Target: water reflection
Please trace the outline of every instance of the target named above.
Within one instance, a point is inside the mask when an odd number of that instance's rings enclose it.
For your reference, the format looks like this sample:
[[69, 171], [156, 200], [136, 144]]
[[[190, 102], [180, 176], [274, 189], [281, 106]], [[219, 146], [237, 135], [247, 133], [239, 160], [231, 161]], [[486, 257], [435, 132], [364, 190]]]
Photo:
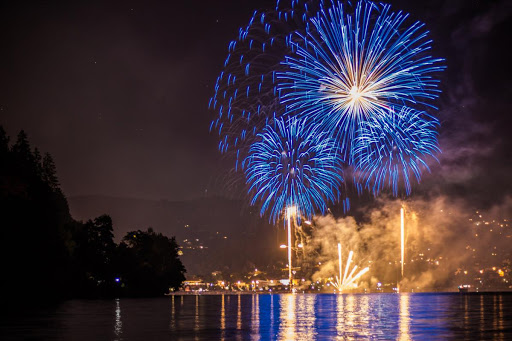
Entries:
[[346, 297], [346, 305], [344, 306], [344, 310], [343, 314], [345, 318], [344, 334], [348, 334], [348, 335], [353, 337], [353, 335], [355, 331], [354, 325], [355, 319], [357, 315], [354, 308], [355, 308], [355, 302], [356, 296], [354, 295], [349, 295], [347, 296]]
[[260, 334], [259, 327], [260, 323], [259, 314], [259, 299], [260, 295], [256, 294], [252, 296], [252, 306], [251, 304], [252, 309], [251, 314], [252, 314], [251, 321], [251, 327], [252, 331], [251, 335], [251, 339], [256, 340], [260, 340]]
[[497, 296], [494, 296], [493, 299], [493, 328], [494, 330], [498, 330], [498, 309], [497, 300]]
[[367, 331], [372, 329], [371, 323], [373, 318], [370, 313], [370, 296], [364, 295], [342, 295], [338, 294], [336, 297], [336, 335], [338, 340], [342, 340], [365, 337], [369, 337]]
[[298, 306], [296, 315], [299, 320], [297, 323], [297, 334], [303, 339], [309, 340], [314, 339], [315, 333], [315, 308], [316, 295], [301, 295], [297, 296]]
[[370, 296], [366, 295], [361, 295], [360, 300], [359, 298], [360, 303], [360, 307], [361, 315], [360, 313], [361, 324], [367, 328], [371, 328], [370, 323]]
[[175, 296], [172, 296], [171, 299], [171, 313], [170, 324], [170, 328], [171, 330], [175, 330], [176, 329], [176, 325], [175, 308]]
[[226, 321], [225, 310], [225, 299], [224, 295], [225, 294], [221, 295], [221, 314], [220, 318], [221, 336], [221, 340], [224, 340], [225, 338]]
[[337, 295], [336, 298], [336, 326], [337, 336], [339, 337], [343, 335], [344, 333], [345, 325], [344, 304], [344, 295]]
[[499, 311], [498, 318], [498, 325], [500, 332], [499, 336], [500, 336], [501, 339], [504, 339], [504, 335], [503, 330], [504, 328], [503, 323], [504, 325], [503, 310], [503, 298], [500, 294], [499, 299], [499, 303], [498, 307]]
[[199, 295], [196, 295], [195, 298], [196, 298], [195, 305], [195, 310], [194, 329], [196, 336], [196, 338], [194, 339], [198, 340], [197, 335], [200, 329], [199, 328]]
[[281, 296], [281, 298], [284, 302], [281, 304], [280, 317], [280, 326], [278, 336], [280, 340], [296, 340], [295, 329], [295, 312], [296, 294], [286, 294]]
[[114, 334], [115, 332], [116, 337], [120, 337], [122, 333], [122, 327], [121, 314], [120, 301], [121, 300], [117, 299], [115, 301], [116, 304], [115, 315]]
[[468, 327], [470, 322], [469, 317], [468, 300], [468, 296], [466, 295], [464, 295], [464, 315], [463, 328], [466, 330]]
[[242, 340], [241, 332], [242, 328], [242, 310], [241, 299], [242, 295], [239, 294], [238, 297], [237, 311], [237, 315], [236, 330], [237, 328], [236, 340]]
[[410, 299], [408, 294], [403, 293], [400, 294], [400, 298], [399, 329], [399, 341], [407, 341], [411, 339], [409, 332], [410, 319], [409, 308], [409, 299]]
[[[480, 321], [485, 321], [485, 317], [484, 300], [484, 295], [480, 296]], [[482, 337], [485, 329], [485, 325], [486, 324], [482, 323], [480, 325], [480, 333]]]
[[270, 335], [274, 335], [274, 324], [275, 326], [274, 317], [274, 297], [278, 297], [279, 296], [271, 295], [270, 298]]
[[241, 313], [241, 295], [238, 295], [238, 299], [237, 314], [237, 319], [236, 328], [237, 330], [241, 330], [242, 326]]
[[343, 340], [357, 339], [420, 340], [440, 339], [445, 340], [480, 339], [512, 340], [512, 294], [404, 294], [391, 294], [350, 295], [344, 294], [270, 294], [179, 296], [156, 299], [121, 299], [110, 301], [68, 301], [52, 310], [17, 319], [8, 316], [0, 320], [0, 340], [46, 339], [50, 340], [159, 339], [188, 340]]

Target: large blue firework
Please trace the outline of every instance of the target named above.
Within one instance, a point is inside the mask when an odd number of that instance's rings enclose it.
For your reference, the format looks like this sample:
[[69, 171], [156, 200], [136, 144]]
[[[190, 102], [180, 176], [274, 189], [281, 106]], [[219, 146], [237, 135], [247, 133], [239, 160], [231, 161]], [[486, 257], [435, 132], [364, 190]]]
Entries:
[[[329, 202], [336, 202], [347, 183], [342, 178], [343, 170], [354, 170], [354, 183], [358, 189], [365, 188], [376, 194], [389, 187], [395, 196], [404, 188], [407, 195], [411, 194], [411, 177], [420, 182], [422, 170], [428, 170], [427, 161], [437, 153], [437, 120], [425, 112], [436, 108], [431, 104], [439, 93], [435, 73], [443, 70], [442, 60], [430, 57], [431, 42], [423, 24], [418, 22], [408, 23], [408, 15], [401, 12], [392, 12], [389, 5], [362, 0], [352, 6], [348, 1], [346, 6], [336, 0], [277, 0], [276, 8], [269, 11], [255, 11], [247, 26], [240, 28], [237, 38], [229, 44], [228, 53], [208, 106], [216, 113], [209, 129], [219, 135], [218, 147], [221, 153], [232, 152], [235, 170], [243, 170], [251, 198], [251, 204], [261, 203], [261, 214], [268, 212], [274, 222], [288, 205], [298, 206], [299, 215], [311, 218], [316, 210], [324, 213]], [[348, 198], [342, 204], [348, 210]]]
[[431, 44], [423, 24], [415, 21], [410, 27], [405, 25], [408, 14], [390, 12], [390, 5], [378, 4], [367, 1], [359, 1], [352, 13], [346, 13], [341, 3], [333, 2], [330, 6], [322, 7], [316, 16], [311, 19], [312, 27], [304, 34], [297, 32], [293, 42], [295, 53], [287, 57], [284, 64], [288, 70], [277, 72], [278, 88], [281, 94], [281, 102], [286, 105], [286, 112], [290, 115], [296, 115], [322, 125], [323, 129], [336, 137], [340, 144], [340, 152], [346, 162], [353, 163], [353, 144], [361, 123], [385, 117], [389, 111], [400, 111], [405, 107], [417, 108], [432, 104], [427, 101], [438, 97], [437, 81], [432, 77], [432, 73], [443, 70], [442, 59], [436, 59], [427, 54]]
[[341, 161], [333, 142], [325, 133], [317, 132], [307, 121], [291, 118], [286, 120], [277, 118], [274, 125], [268, 125], [263, 132], [257, 135], [257, 140], [251, 146], [246, 160], [247, 166], [245, 172], [249, 190], [253, 194], [251, 204], [255, 205], [260, 200], [261, 206], [260, 214], [262, 215], [269, 211], [270, 220], [274, 222], [280, 217], [286, 207], [295, 207], [297, 211], [297, 217], [311, 218], [317, 210], [325, 214], [328, 202], [336, 202], [339, 198], [339, 190], [343, 181], [340, 171]]
[[437, 134], [436, 129], [439, 123], [436, 119], [423, 112], [416, 111], [412, 109], [404, 108], [399, 112], [386, 115], [383, 119], [367, 120], [361, 126], [354, 143], [355, 166], [356, 181], [361, 183], [376, 195], [384, 188], [390, 188], [395, 196], [399, 195], [399, 188], [404, 188], [406, 196], [411, 193], [411, 180], [413, 176], [419, 184], [423, 168], [429, 171], [426, 159], [433, 158], [437, 160], [435, 156], [440, 151], [437, 142]]

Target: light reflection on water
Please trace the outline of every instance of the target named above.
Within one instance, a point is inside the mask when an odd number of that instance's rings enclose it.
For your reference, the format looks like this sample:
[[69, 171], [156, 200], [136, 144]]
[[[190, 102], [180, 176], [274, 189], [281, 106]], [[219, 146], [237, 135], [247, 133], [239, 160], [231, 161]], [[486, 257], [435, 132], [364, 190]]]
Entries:
[[199, 325], [200, 314], [199, 313], [199, 295], [196, 295], [195, 298], [195, 307], [194, 326], [194, 330], [196, 335], [198, 334], [200, 326]]
[[403, 293], [400, 297], [399, 328], [399, 341], [407, 341], [411, 340], [409, 332], [410, 319], [409, 306], [409, 302], [410, 296]]
[[238, 295], [238, 301], [237, 299], [238, 304], [237, 309], [237, 321], [236, 328], [237, 330], [241, 330], [242, 326], [241, 319], [241, 297], [242, 296]]
[[225, 294], [221, 295], [221, 311], [220, 320], [221, 336], [221, 340], [224, 340], [225, 338], [225, 330], [226, 326], [225, 319], [225, 299], [224, 295]]
[[116, 308], [115, 313], [116, 318], [115, 319], [114, 332], [118, 340], [122, 332], [121, 310], [120, 305], [120, 300], [118, 299], [115, 300], [116, 304]]
[[251, 326], [252, 334], [252, 338], [250, 339], [256, 340], [260, 340], [259, 329], [259, 322], [260, 324], [259, 317], [259, 295], [252, 295], [252, 313], [251, 311], [252, 318]]
[[103, 339], [126, 340], [153, 339], [202, 340], [335, 340], [370, 339], [384, 340], [481, 339], [512, 340], [512, 294], [461, 295], [457, 294], [404, 294], [339, 295], [332, 294], [232, 295], [191, 295], [154, 299], [118, 299], [111, 301], [69, 301], [52, 310], [34, 312], [24, 317], [3, 319], [0, 323], [0, 340], [44, 339], [55, 340], [90, 340]]
[[315, 313], [314, 309], [315, 305], [316, 295], [300, 295], [297, 299], [298, 303], [297, 316], [304, 316], [300, 320], [296, 321], [297, 329], [297, 335], [300, 335], [309, 340], [314, 339], [315, 335]]

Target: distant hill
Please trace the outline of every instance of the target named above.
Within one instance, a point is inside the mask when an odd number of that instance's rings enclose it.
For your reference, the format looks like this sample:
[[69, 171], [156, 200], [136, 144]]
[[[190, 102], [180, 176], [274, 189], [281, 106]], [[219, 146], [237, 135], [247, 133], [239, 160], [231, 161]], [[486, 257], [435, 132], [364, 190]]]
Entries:
[[278, 245], [283, 242], [283, 231], [270, 225], [267, 220], [260, 218], [255, 209], [246, 207], [242, 201], [218, 197], [204, 198], [186, 201], [148, 200], [132, 198], [125, 198], [94, 195], [68, 197], [71, 215], [77, 220], [87, 220], [103, 214], [111, 215], [114, 223], [114, 234], [117, 242], [130, 231], [149, 227], [168, 236], [176, 236], [178, 244], [182, 246], [184, 254], [182, 258], [189, 274], [207, 274], [217, 270], [229, 272], [240, 272], [262, 264], [271, 264], [276, 257], [281, 258]]

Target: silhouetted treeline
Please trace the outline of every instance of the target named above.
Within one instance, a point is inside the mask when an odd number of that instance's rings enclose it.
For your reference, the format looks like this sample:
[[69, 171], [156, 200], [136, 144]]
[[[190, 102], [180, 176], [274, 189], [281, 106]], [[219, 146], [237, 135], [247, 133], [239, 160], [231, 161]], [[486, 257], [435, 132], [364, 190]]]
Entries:
[[178, 246], [174, 238], [169, 238], [152, 230], [129, 232], [118, 246], [113, 239], [113, 222], [107, 214], [84, 223], [76, 221], [71, 217], [66, 199], [60, 188], [55, 164], [51, 155], [47, 153], [42, 155], [36, 147], [33, 151], [24, 130], [20, 132], [13, 144], [0, 125], [0, 300], [9, 303], [29, 300], [33, 302], [54, 301], [58, 299], [77, 297], [157, 296], [168, 292], [169, 288], [178, 288], [184, 279], [185, 270], [178, 256]]

